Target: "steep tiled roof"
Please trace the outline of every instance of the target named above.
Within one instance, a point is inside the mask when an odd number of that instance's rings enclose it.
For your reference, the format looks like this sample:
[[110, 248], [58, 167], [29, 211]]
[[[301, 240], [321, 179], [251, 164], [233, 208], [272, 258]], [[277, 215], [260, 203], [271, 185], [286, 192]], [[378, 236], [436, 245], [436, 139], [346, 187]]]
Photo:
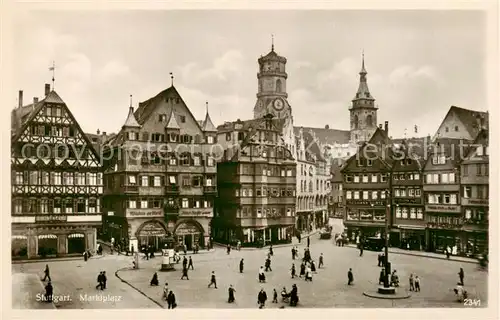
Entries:
[[126, 120], [123, 126], [124, 127], [136, 127], [140, 128], [140, 125], [135, 117], [133, 107], [129, 107], [129, 112]]
[[343, 180], [342, 174], [341, 170], [343, 166], [342, 163], [343, 163], [341, 159], [333, 159], [332, 163], [331, 164], [330, 171], [332, 175], [332, 181], [335, 182], [342, 182]]
[[45, 102], [49, 103], [64, 104], [64, 102], [60, 97], [55, 91], [50, 91], [48, 95], [44, 98]]
[[302, 128], [303, 132], [308, 132], [312, 131], [320, 144], [336, 144], [334, 143], [344, 144], [349, 143], [350, 137], [350, 131], [348, 130], [329, 129], [325, 128], [302, 127], [294, 127], [294, 134], [298, 136], [301, 128]]
[[203, 122], [202, 127], [202, 131], [207, 132], [217, 132], [217, 128], [214, 125], [210, 117], [208, 112], [207, 111], [205, 119]]
[[489, 120], [488, 113], [486, 112], [472, 110], [461, 108], [452, 105], [449, 112], [454, 112], [460, 120], [465, 126], [472, 137], [476, 137], [481, 129], [478, 123], [480, 118], [484, 119], [484, 127], [487, 128], [489, 127]]
[[312, 135], [308, 132], [303, 132], [304, 141], [305, 145], [306, 153], [309, 153], [314, 156], [317, 161], [325, 161], [323, 154], [320, 147], [318, 145], [317, 141], [315, 141]]

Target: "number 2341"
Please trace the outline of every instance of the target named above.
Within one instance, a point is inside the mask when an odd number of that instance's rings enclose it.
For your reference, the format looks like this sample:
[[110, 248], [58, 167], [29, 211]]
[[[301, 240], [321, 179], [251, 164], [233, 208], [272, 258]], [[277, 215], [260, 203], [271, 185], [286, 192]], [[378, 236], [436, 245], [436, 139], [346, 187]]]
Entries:
[[480, 307], [481, 305], [481, 300], [477, 299], [464, 299], [464, 306], [473, 307]]

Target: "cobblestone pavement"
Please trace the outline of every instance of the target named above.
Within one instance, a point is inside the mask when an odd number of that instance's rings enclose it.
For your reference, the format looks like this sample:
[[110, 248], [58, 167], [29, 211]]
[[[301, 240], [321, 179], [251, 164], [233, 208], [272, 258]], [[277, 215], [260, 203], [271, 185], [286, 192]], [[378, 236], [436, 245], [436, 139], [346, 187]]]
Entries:
[[[43, 276], [45, 264], [49, 264], [50, 272], [55, 295], [61, 300], [54, 303], [57, 309], [79, 309], [136, 308], [160, 308], [155, 303], [117, 278], [114, 273], [117, 269], [131, 265], [131, 257], [111, 255], [95, 259], [91, 258], [86, 263], [82, 260], [45, 262], [18, 264], [12, 265], [13, 283], [13, 308], [44, 308], [49, 304], [36, 301], [36, 294], [45, 292], [43, 288], [45, 284], [41, 285], [40, 280]], [[106, 271], [107, 277], [107, 288], [102, 291], [95, 288], [97, 276], [100, 271]], [[28, 283], [24, 278], [29, 278]], [[109, 301], [101, 301], [105, 298]]]
[[[487, 305], [487, 272], [478, 270], [475, 264], [398, 254], [393, 254], [390, 258], [393, 268], [397, 270], [402, 283], [400, 290], [408, 290], [408, 277], [411, 272], [421, 277], [421, 292], [412, 294], [409, 299], [399, 300], [385, 300], [369, 298], [363, 295], [363, 291], [376, 290], [379, 271], [376, 252], [365, 251], [361, 258], [358, 251], [351, 248], [335, 246], [331, 240], [318, 240], [319, 236], [311, 237], [311, 252], [316, 262], [320, 252], [324, 254], [325, 266], [315, 274], [312, 283], [297, 278], [292, 280], [289, 272], [292, 262], [299, 268], [300, 261], [291, 259], [291, 247], [275, 248], [272, 260], [272, 272], [267, 272], [267, 282], [260, 285], [257, 278], [259, 266], [263, 265], [268, 249], [248, 251], [232, 251], [228, 256], [223, 248], [217, 249], [212, 254], [202, 255], [192, 255], [195, 269], [189, 271], [189, 280], [180, 280], [182, 264], [178, 264], [175, 272], [159, 272], [160, 287], [150, 287], [149, 282], [154, 272], [159, 270], [161, 258], [141, 261], [140, 270], [123, 270], [118, 273], [121, 278], [159, 303], [165, 305], [161, 298], [163, 282], [167, 281], [171, 290], [176, 294], [177, 302], [180, 308], [257, 308], [257, 292], [263, 287], [269, 296], [266, 308], [277, 308], [283, 306], [282, 302], [275, 304], [271, 303], [273, 287], [279, 293], [284, 285], [289, 291], [293, 282], [298, 286], [300, 301], [299, 307], [317, 307], [321, 308], [338, 307], [350, 308], [363, 307], [419, 307], [464, 307], [456, 301], [452, 290], [458, 280], [458, 271], [461, 266], [465, 272], [465, 287], [472, 299], [480, 299], [482, 308]], [[227, 289], [231, 283], [235, 287], [236, 293], [236, 303], [227, 304]], [[211, 271], [216, 271], [218, 289], [207, 288]], [[353, 286], [347, 286], [347, 272], [349, 268], [353, 269], [355, 281]], [[238, 273], [238, 265], [241, 258], [245, 260], [245, 270], [243, 274]], [[303, 253], [304, 241], [299, 247], [299, 252]]]

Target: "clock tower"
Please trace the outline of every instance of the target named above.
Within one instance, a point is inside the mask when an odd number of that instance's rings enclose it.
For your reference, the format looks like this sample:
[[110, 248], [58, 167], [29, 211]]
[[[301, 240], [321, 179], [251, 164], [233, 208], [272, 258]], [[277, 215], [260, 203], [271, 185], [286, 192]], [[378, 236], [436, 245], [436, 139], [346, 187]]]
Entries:
[[352, 105], [349, 109], [350, 113], [350, 140], [355, 143], [369, 140], [377, 128], [377, 111], [378, 109], [375, 105], [375, 100], [369, 91], [367, 83], [367, 74], [364, 61], [364, 53], [362, 59], [362, 66], [359, 74], [360, 76], [359, 86], [356, 95], [352, 101]]
[[291, 118], [291, 108], [287, 101], [286, 84], [286, 80], [288, 76], [285, 69], [287, 60], [283, 57], [278, 55], [274, 50], [274, 44], [273, 42], [271, 50], [266, 56], [262, 56], [258, 59], [259, 71], [257, 75], [258, 81], [258, 86], [257, 101], [254, 110], [254, 118], [261, 118], [268, 114], [272, 114], [276, 118], [282, 119], [287, 118]]

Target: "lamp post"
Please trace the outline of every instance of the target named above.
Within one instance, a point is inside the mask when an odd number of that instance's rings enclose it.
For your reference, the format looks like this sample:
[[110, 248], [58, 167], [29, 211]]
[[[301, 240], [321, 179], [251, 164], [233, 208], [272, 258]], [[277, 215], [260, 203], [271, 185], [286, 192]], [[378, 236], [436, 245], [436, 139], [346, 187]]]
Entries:
[[391, 266], [388, 258], [389, 234], [389, 220], [391, 212], [390, 195], [390, 191], [386, 193], [387, 201], [386, 209], [385, 226], [385, 272], [384, 287], [386, 288], [390, 287], [390, 283], [389, 279], [391, 271]]

